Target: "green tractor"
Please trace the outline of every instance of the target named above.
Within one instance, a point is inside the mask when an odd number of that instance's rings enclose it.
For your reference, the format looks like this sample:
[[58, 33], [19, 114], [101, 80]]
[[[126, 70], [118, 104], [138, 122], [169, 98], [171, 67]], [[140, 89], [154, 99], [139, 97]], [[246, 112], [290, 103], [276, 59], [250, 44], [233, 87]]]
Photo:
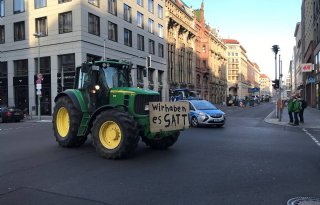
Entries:
[[140, 139], [148, 146], [157, 149], [165, 149], [173, 145], [177, 140], [181, 129], [166, 131], [162, 131], [154, 133], [150, 131], [149, 106], [149, 102], [161, 102], [159, 92], [132, 87], [131, 71], [132, 67], [130, 63], [116, 60], [107, 60], [85, 63], [76, 68], [76, 73], [74, 87], [58, 94], [55, 98], [55, 104], [52, 121], [55, 139], [61, 147], [78, 147], [84, 144], [90, 133], [97, 152], [104, 157], [110, 159], [115, 159], [127, 157], [135, 150]]

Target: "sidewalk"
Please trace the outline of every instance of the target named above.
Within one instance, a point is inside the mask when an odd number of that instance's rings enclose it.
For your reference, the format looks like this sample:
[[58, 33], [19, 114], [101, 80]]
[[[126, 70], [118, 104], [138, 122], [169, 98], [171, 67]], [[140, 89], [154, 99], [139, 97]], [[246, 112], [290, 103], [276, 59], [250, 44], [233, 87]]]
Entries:
[[38, 116], [29, 116], [25, 119], [24, 120], [24, 121], [29, 122], [50, 122], [51, 124], [52, 120], [52, 116], [40, 116], [40, 120]]
[[[304, 111], [304, 123], [300, 123], [298, 124], [300, 125], [295, 127], [306, 128], [320, 128], [320, 110], [315, 108], [307, 107]], [[275, 110], [268, 115], [265, 119], [264, 121], [271, 124], [275, 124], [284, 126], [288, 126], [293, 127], [292, 125], [288, 124], [289, 122], [289, 116], [286, 108], [283, 110], [281, 122], [279, 119], [277, 119], [275, 114]]]

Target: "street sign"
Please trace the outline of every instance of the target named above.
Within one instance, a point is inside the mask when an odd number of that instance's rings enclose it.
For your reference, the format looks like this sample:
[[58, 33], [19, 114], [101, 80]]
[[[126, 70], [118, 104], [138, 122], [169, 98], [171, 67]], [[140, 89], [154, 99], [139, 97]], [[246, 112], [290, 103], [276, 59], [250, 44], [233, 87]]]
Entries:
[[42, 88], [42, 84], [38, 84], [37, 82], [36, 87], [37, 90], [41, 90]]
[[301, 72], [311, 72], [313, 69], [313, 64], [309, 63], [305, 64], [302, 64], [302, 68]]
[[307, 83], [315, 83], [315, 77], [309, 76], [307, 79]]
[[37, 90], [36, 93], [36, 95], [41, 95], [41, 90]]

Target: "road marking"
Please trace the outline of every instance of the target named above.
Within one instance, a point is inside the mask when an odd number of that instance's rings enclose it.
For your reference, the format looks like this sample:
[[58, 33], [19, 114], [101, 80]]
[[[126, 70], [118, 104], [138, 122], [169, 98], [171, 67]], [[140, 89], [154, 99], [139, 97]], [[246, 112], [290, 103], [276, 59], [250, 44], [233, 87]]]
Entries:
[[302, 130], [314, 141], [320, 148], [320, 142], [311, 134], [304, 128]]

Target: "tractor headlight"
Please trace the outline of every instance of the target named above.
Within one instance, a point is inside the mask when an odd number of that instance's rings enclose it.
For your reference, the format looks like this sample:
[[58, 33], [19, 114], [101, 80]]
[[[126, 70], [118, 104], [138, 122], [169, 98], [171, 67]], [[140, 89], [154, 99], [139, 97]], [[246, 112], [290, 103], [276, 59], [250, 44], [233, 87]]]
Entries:
[[147, 111], [149, 111], [149, 105], [148, 104], [146, 105], [145, 106], [144, 110]]

